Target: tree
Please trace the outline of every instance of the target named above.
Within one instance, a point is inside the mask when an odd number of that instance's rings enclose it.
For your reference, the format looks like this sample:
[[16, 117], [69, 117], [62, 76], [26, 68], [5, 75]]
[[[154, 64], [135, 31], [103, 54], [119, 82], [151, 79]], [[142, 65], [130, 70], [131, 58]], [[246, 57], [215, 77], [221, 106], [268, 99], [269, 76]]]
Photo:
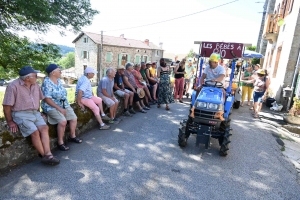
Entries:
[[75, 32], [79, 32], [82, 27], [86, 25], [90, 25], [94, 16], [99, 13], [97, 10], [93, 10], [89, 0], [0, 0], [0, 35], [4, 35], [5, 33], [10, 31], [15, 32], [15, 31], [32, 30], [36, 32], [40, 32], [44, 33], [48, 31], [51, 25], [53, 25], [62, 29], [61, 33], [63, 34], [63, 30], [70, 28]]
[[68, 54], [57, 62], [57, 64], [65, 69], [67, 69], [75, 66], [75, 53], [73, 52], [69, 52]]
[[193, 58], [195, 54], [193, 50], [194, 49], [190, 49], [190, 50], [187, 56], [189, 58]]
[[52, 61], [58, 57], [61, 57], [59, 47], [51, 43], [45, 44], [41, 43], [39, 44], [30, 42], [30, 41], [27, 37], [21, 38], [15, 35], [10, 34], [6, 34], [6, 37], [0, 37], [0, 78], [16, 77], [20, 68], [27, 65], [31, 65], [35, 68], [44, 71], [46, 66]]
[[[254, 58], [251, 60], [251, 64], [256, 65], [254, 64], [259, 64], [260, 63], [260, 59], [258, 58]], [[254, 51], [256, 50], [256, 46], [249, 46], [251, 47], [246, 47], [247, 50]]]

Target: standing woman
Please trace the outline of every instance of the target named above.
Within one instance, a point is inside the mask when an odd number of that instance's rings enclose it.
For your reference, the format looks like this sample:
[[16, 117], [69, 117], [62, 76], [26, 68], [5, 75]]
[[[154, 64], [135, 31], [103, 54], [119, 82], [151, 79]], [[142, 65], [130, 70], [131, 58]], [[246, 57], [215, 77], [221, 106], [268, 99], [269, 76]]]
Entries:
[[174, 103], [174, 101], [170, 88], [170, 77], [169, 75], [170, 69], [166, 64], [165, 60], [162, 57], [160, 60], [160, 66], [158, 69], [157, 73], [157, 77], [160, 78], [159, 84], [158, 103], [157, 107], [160, 108], [160, 104], [166, 104], [166, 110], [170, 110], [168, 104], [173, 103]]
[[[242, 81], [242, 101], [241, 106], [245, 105], [244, 104], [244, 102], [247, 94], [247, 97], [248, 101], [247, 105], [250, 106], [250, 102], [252, 95], [254, 87], [253, 89], [253, 83], [243, 83]], [[244, 73], [242, 75], [241, 79], [244, 80], [251, 80], [252, 72], [253, 71], [251, 65], [249, 65], [246, 69]]]
[[192, 59], [189, 59], [189, 63], [188, 64], [185, 68], [185, 73], [186, 71], [185, 75], [186, 91], [186, 93], [185, 93], [187, 97], [189, 96], [189, 92], [191, 84], [192, 82], [193, 84], [194, 75], [195, 71], [195, 67], [192, 62]]
[[184, 82], [185, 68], [185, 64], [186, 60], [185, 58], [178, 64], [180, 65], [176, 66], [174, 71], [175, 73], [175, 80], [174, 97], [175, 101], [178, 97], [178, 93], [179, 95], [179, 102], [182, 103], [183, 103], [182, 99], [184, 90]]
[[258, 118], [259, 117], [259, 113], [262, 105], [262, 103], [266, 98], [267, 93], [270, 83], [266, 76], [265, 70], [261, 69], [260, 69], [256, 71], [257, 77], [258, 78], [251, 80], [247, 81], [243, 81], [243, 82], [250, 83], [252, 82], [254, 86], [254, 92], [253, 96], [254, 104], [254, 118]]

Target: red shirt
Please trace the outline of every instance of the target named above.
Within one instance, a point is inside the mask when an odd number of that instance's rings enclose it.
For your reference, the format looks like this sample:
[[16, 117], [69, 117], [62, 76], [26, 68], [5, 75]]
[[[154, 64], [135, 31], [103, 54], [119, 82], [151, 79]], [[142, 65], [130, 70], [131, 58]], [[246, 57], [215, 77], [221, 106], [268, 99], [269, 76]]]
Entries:
[[16, 111], [35, 110], [39, 110], [40, 106], [40, 100], [44, 99], [44, 97], [41, 90], [39, 85], [36, 83], [30, 86], [30, 90], [27, 86], [26, 88], [24, 81], [19, 78], [10, 83], [7, 87], [6, 90], [4, 97], [3, 104], [1, 105], [5, 105], [12, 106], [12, 111]]

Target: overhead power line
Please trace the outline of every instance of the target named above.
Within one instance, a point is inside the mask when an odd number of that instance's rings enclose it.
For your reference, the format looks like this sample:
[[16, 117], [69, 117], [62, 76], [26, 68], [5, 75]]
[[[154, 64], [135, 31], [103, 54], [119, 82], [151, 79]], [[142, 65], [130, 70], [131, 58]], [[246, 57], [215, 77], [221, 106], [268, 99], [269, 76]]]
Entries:
[[218, 8], [226, 5], [231, 4], [240, 0], [235, 0], [230, 2], [222, 4], [221, 4], [217, 6], [213, 7], [203, 10], [193, 13], [178, 17], [162, 21], [148, 24], [132, 27], [119, 29], [112, 30], [106, 31], [103, 32], [109, 32], [125, 30], [133, 29], [142, 27], [155, 25], [158, 24], [167, 22], [175, 20], [186, 17], [190, 16], [204, 12]]

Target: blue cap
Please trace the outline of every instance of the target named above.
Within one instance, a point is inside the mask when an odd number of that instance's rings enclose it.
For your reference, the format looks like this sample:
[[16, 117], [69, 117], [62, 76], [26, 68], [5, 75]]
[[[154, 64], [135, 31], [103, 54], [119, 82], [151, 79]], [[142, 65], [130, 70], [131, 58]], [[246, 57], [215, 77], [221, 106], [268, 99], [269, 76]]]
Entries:
[[33, 69], [31, 66], [26, 66], [22, 68], [21, 68], [19, 72], [20, 77], [21, 76], [25, 76], [31, 73], [38, 73], [41, 71]]
[[55, 64], [50, 64], [46, 69], [45, 71], [49, 74], [54, 70], [58, 68], [60, 68]]

